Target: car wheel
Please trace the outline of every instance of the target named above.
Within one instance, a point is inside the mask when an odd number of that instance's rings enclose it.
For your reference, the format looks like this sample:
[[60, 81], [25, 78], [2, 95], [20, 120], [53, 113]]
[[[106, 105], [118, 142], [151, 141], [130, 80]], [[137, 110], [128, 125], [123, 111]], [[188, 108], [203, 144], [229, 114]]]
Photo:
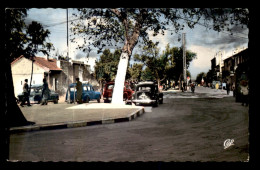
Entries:
[[56, 98], [54, 101], [54, 104], [58, 104], [58, 100]]
[[157, 99], [153, 106], [156, 107], [158, 107], [158, 101]]
[[163, 100], [162, 98], [159, 102], [159, 104], [163, 104]]
[[89, 97], [86, 98], [86, 103], [89, 103]]
[[97, 100], [98, 103], [100, 103], [100, 100], [101, 96], [99, 96], [99, 98]]

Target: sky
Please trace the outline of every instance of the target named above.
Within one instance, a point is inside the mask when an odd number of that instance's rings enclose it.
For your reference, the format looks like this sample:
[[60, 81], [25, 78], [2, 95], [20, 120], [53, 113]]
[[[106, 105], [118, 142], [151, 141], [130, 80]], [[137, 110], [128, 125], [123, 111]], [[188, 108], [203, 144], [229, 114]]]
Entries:
[[[186, 35], [186, 49], [191, 51], [197, 54], [197, 58], [192, 61], [188, 69], [190, 71], [192, 79], [196, 79], [197, 74], [203, 72], [207, 73], [211, 67], [211, 60], [215, 57], [217, 53], [221, 51], [223, 55], [223, 59], [232, 56], [236, 50], [248, 48], [248, 28], [241, 29], [240, 27], [234, 27], [232, 30], [235, 32], [231, 35], [225, 31], [221, 32], [212, 31], [200, 25], [196, 25], [193, 30], [185, 27], [183, 31]], [[56, 51], [50, 52], [52, 57], [57, 51], [62, 55], [66, 56], [67, 52], [67, 20], [66, 9], [55, 8], [33, 8], [28, 11], [28, 15], [25, 22], [28, 24], [33, 21], [36, 21], [42, 24], [45, 29], [49, 29], [51, 33], [48, 40], [54, 45]], [[84, 60], [91, 66], [92, 72], [94, 68], [95, 60], [102, 54], [98, 54], [94, 51], [91, 51], [89, 55], [89, 60], [86, 59], [87, 54], [80, 51], [76, 49], [77, 45], [73, 43], [69, 42], [69, 58], [80, 60]], [[182, 42], [177, 40], [179, 36], [175, 35], [171, 35], [167, 31], [164, 36], [160, 35], [150, 38], [154, 41], [159, 41], [159, 48], [163, 51], [169, 42], [170, 47], [181, 47]], [[69, 8], [69, 20], [72, 19], [72, 15], [73, 9]], [[83, 43], [82, 39], [78, 38], [79, 43]], [[133, 55], [138, 50], [137, 48], [133, 51]], [[41, 53], [36, 56], [44, 56]], [[71, 34], [70, 30], [68, 34]], [[217, 60], [218, 63], [218, 57]]]

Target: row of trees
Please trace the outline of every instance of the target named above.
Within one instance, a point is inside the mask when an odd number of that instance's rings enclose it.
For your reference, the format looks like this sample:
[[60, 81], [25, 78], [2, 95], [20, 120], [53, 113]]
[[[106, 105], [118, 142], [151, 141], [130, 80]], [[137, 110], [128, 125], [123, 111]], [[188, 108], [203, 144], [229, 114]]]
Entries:
[[[135, 62], [132, 64], [129, 63], [130, 67], [128, 67], [126, 74], [126, 80], [136, 81], [155, 80], [157, 81], [159, 86], [163, 82], [174, 80], [176, 83], [183, 78], [183, 51], [181, 47], [171, 47], [168, 43], [161, 55], [160, 50], [156, 44], [152, 43], [151, 46], [144, 46], [140, 54], [136, 53], [133, 58]], [[121, 49], [116, 49], [114, 53], [111, 53], [109, 49], [105, 49], [100, 57], [101, 58], [96, 62], [95, 67], [95, 73], [96, 79], [100, 81], [100, 82], [105, 81], [114, 81], [116, 77], [117, 72], [117, 68], [120, 58], [122, 51]], [[196, 54], [188, 50], [187, 49], [186, 59], [187, 69], [189, 66], [191, 61], [196, 58]]]
[[[214, 70], [210, 70], [206, 73], [204, 72], [200, 72], [197, 76], [195, 81], [199, 84], [201, 83], [202, 77], [203, 79], [207, 86], [209, 84], [207, 83], [212, 83], [213, 80], [218, 80], [218, 78], [216, 72]], [[222, 72], [222, 78], [225, 83], [227, 77], [230, 75], [230, 71], [225, 70], [223, 71]]]

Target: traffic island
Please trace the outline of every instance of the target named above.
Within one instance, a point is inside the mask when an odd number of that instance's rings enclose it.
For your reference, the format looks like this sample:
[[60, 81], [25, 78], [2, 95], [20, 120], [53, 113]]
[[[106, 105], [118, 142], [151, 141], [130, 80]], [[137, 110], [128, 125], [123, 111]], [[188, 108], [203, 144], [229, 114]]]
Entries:
[[124, 105], [119, 105], [107, 103], [89, 103], [87, 104], [83, 104], [71, 106], [71, 104], [60, 104], [60, 106], [56, 105], [49, 105], [45, 107], [37, 106], [37, 105], [30, 108], [24, 108], [23, 113], [27, 119], [27, 120], [36, 122], [34, 125], [15, 127], [10, 128], [10, 133], [15, 133], [45, 130], [59, 129], [81, 127], [97, 125], [114, 123], [130, 121], [140, 116], [145, 112], [144, 107], [140, 106]]

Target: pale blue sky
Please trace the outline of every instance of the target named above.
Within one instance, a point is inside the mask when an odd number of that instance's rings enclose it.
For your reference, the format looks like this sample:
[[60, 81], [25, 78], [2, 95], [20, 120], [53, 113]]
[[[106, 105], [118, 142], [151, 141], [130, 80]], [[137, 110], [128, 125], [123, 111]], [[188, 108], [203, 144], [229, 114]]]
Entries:
[[[186, 33], [186, 49], [191, 51], [197, 53], [197, 59], [193, 60], [188, 69], [191, 73], [193, 79], [195, 79], [198, 73], [202, 72], [206, 72], [210, 69], [211, 65], [210, 60], [215, 56], [216, 52], [221, 51], [225, 52], [224, 58], [225, 57], [231, 56], [232, 52], [237, 48], [241, 47], [247, 48], [248, 44], [248, 29], [241, 30], [236, 27], [236, 33], [234, 33], [234, 36], [230, 36], [227, 32], [220, 32], [220, 33], [207, 29], [200, 25], [196, 25], [194, 29], [185, 28], [182, 33]], [[54, 44], [55, 50], [59, 50], [60, 53], [65, 55], [67, 52], [67, 38], [66, 9], [55, 8], [57, 9], [50, 8], [36, 9], [29, 9], [26, 22], [31, 22], [32, 20], [40, 22], [45, 28], [49, 29], [51, 33], [48, 40]], [[177, 47], [181, 47], [181, 42], [177, 42], [177, 35], [171, 35], [166, 33], [165, 37], [160, 35], [152, 39], [158, 41], [159, 41], [161, 50], [165, 50], [164, 49], [167, 43], [170, 43], [170, 47], [176, 46]], [[69, 54], [72, 59], [75, 59], [77, 55], [79, 57], [86, 56], [86, 54], [76, 50], [76, 44], [69, 43]], [[90, 53], [90, 58], [88, 62], [93, 68], [94, 60], [101, 54], [96, 54], [94, 51]], [[72, 9], [69, 9], [69, 20], [72, 19], [71, 12], [72, 14]], [[42, 56], [44, 54], [38, 54], [38, 56]], [[55, 51], [51, 53], [54, 55]], [[136, 52], [134, 50], [133, 54]]]

